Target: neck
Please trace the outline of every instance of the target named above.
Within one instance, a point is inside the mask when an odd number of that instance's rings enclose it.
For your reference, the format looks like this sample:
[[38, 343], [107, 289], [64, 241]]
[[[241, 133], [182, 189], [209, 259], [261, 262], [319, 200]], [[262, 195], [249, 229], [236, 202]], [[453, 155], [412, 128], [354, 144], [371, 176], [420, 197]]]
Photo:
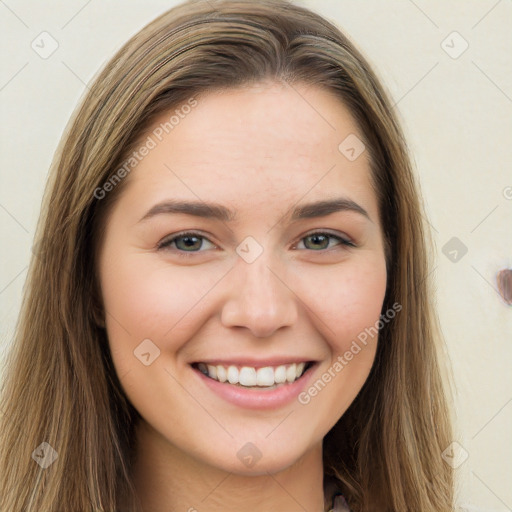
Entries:
[[321, 442], [308, 451], [292, 465], [274, 474], [246, 475], [232, 473], [207, 464], [183, 452], [169, 443], [142, 422], [137, 434], [136, 460], [133, 469], [134, 484], [144, 512], [175, 512], [179, 511], [198, 512], [238, 512], [242, 510], [250, 510], [254, 512], [265, 512], [272, 510], [283, 512], [324, 511], [322, 447]]

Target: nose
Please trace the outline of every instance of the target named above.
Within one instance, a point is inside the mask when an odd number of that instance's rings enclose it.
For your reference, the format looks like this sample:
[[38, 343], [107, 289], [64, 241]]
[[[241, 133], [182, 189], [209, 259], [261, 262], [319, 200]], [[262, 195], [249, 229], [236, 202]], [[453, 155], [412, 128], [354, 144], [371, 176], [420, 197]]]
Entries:
[[231, 273], [229, 284], [230, 289], [229, 298], [224, 303], [221, 317], [223, 325], [227, 327], [243, 327], [249, 329], [255, 337], [269, 337], [280, 328], [293, 325], [298, 317], [298, 299], [292, 290], [292, 283], [288, 283], [276, 270], [269, 265], [270, 261], [262, 255], [254, 262], [248, 263], [240, 258]]

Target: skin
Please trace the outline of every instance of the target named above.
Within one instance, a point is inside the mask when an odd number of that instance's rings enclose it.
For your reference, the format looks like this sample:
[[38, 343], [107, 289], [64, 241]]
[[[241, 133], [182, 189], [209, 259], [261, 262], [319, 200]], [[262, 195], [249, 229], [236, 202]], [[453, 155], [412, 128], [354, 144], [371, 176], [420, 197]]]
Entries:
[[[128, 398], [144, 418], [137, 428], [137, 456], [133, 478], [145, 511], [320, 511], [324, 507], [322, 452], [322, 439], [347, 409], [368, 377], [376, 351], [375, 337], [307, 405], [295, 401], [271, 410], [252, 410], [229, 403], [206, 387], [189, 363], [221, 357], [264, 358], [290, 354], [319, 362], [309, 382], [314, 383], [347, 351], [360, 332], [379, 321], [386, 285], [385, 256], [377, 200], [371, 185], [368, 151], [350, 162], [337, 148], [350, 133], [363, 136], [343, 103], [329, 91], [315, 86], [268, 82], [196, 97], [199, 104], [136, 166], [107, 220], [105, 240], [100, 252], [99, 269], [109, 342], [115, 368]], [[181, 214], [162, 214], [139, 221], [153, 205], [169, 198], [217, 202], [238, 212], [237, 221], [230, 222]], [[341, 211], [322, 217], [290, 221], [286, 214], [295, 205], [341, 196], [350, 198], [364, 208], [371, 219], [352, 211]], [[165, 249], [157, 249], [158, 242], [186, 230], [200, 231], [202, 236], [192, 250], [174, 243]], [[261, 245], [263, 253], [250, 264], [238, 255], [235, 248], [249, 235]], [[144, 339], [150, 339], [161, 352], [147, 367], [133, 353]], [[260, 461], [248, 468], [236, 454], [249, 441], [262, 453]], [[315, 231], [326, 232], [354, 241], [357, 247], [349, 247], [332, 238], [319, 242], [305, 237]], [[141, 141], [171, 114], [162, 115]]]

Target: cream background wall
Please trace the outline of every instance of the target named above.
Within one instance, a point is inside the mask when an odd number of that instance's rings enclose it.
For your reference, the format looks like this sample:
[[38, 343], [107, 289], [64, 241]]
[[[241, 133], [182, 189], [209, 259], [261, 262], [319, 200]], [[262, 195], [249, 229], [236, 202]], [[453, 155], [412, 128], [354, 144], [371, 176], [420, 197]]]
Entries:
[[[296, 0], [300, 4], [313, 8], [341, 27], [364, 52], [390, 90], [403, 123], [417, 167], [426, 206], [438, 249], [435, 274], [439, 312], [457, 385], [458, 444], [455, 453], [457, 461], [466, 460], [458, 467], [460, 504], [466, 511], [512, 511], [512, 309], [498, 295], [495, 275], [499, 269], [512, 267], [512, 36], [512, 3], [507, 0], [456, 1], [394, 0], [390, 1]], [[50, 0], [38, 3], [27, 0], [0, 0], [0, 109], [2, 122], [0, 136], [0, 359], [4, 358], [10, 345], [19, 307], [46, 175], [54, 151], [69, 116], [97, 70], [135, 31], [178, 2], [168, 0], [124, 1]], [[45, 55], [57, 43], [54, 54]]]

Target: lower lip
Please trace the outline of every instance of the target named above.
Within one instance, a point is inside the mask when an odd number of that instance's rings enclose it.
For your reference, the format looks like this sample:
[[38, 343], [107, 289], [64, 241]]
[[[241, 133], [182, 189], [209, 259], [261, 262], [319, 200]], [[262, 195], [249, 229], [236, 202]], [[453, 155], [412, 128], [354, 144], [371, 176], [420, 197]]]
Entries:
[[225, 400], [237, 406], [250, 409], [259, 410], [276, 409], [284, 406], [294, 401], [306, 386], [310, 379], [316, 366], [316, 363], [298, 379], [292, 383], [284, 383], [275, 388], [271, 389], [244, 388], [227, 383], [222, 383], [205, 375], [201, 372], [193, 368], [193, 370], [210, 390]]

